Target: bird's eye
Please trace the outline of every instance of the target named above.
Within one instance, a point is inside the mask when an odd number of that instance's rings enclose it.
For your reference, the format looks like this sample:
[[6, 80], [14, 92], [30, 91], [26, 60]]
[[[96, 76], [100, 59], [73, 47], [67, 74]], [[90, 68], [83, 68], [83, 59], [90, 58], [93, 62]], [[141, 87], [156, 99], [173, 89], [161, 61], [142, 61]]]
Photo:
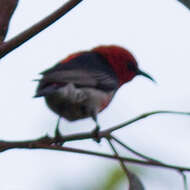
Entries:
[[136, 65], [132, 62], [128, 62], [130, 63], [127, 63], [128, 70], [131, 71], [136, 71], [137, 69], [136, 70]]

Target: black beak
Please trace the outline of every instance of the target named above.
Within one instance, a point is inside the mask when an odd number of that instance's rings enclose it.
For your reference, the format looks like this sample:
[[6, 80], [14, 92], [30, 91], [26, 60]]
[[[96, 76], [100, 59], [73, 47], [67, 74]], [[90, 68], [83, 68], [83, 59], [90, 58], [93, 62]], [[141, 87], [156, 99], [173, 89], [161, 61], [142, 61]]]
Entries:
[[139, 75], [141, 75], [147, 78], [156, 83], [156, 82], [151, 76], [144, 72], [140, 70], [138, 70], [136, 74]]

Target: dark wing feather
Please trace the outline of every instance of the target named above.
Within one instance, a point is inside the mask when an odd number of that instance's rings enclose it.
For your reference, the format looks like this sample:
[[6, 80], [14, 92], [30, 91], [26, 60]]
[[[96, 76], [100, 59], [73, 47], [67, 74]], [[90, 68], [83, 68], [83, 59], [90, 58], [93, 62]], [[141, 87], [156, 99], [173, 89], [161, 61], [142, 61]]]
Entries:
[[42, 73], [43, 77], [40, 81], [37, 91], [37, 95], [35, 96], [44, 96], [48, 94], [48, 92], [51, 93], [58, 88], [68, 83], [72, 83], [77, 87], [91, 87], [107, 91], [112, 91], [118, 88], [118, 84], [117, 77], [104, 58], [99, 55], [95, 53], [86, 53], [82, 55], [75, 58], [64, 64], [60, 63]]

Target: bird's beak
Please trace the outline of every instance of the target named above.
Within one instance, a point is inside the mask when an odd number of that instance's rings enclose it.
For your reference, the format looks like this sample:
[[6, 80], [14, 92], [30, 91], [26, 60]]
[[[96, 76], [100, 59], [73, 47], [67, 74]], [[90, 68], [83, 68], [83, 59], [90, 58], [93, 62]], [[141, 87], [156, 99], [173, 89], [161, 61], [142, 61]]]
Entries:
[[147, 78], [156, 83], [156, 81], [149, 75], [143, 71], [139, 70], [138, 70], [136, 74], [139, 75], [141, 75]]

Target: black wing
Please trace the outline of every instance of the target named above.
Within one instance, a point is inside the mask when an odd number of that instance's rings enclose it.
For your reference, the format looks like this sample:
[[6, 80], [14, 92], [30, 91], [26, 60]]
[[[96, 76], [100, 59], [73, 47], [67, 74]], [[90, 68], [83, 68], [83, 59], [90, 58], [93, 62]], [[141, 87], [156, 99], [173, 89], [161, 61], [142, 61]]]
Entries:
[[116, 76], [114, 72], [103, 57], [100, 55], [96, 53], [91, 52], [87, 52], [63, 64], [59, 63], [53, 67], [41, 73], [43, 77], [40, 81], [37, 91], [37, 97], [40, 96], [45, 96], [50, 93], [51, 93], [58, 88], [68, 83], [72, 83], [77, 87], [91, 87], [102, 90], [102, 89], [106, 91], [112, 91], [118, 88], [118, 81]]

